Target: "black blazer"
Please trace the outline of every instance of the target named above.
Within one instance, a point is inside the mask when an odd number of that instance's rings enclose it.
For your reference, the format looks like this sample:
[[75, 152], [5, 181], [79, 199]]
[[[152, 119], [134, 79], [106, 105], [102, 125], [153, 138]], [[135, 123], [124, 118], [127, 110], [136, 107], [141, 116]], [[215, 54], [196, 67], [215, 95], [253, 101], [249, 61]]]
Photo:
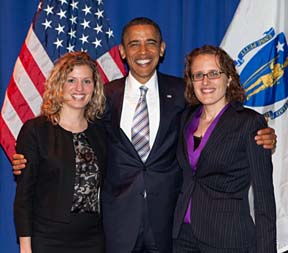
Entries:
[[160, 102], [160, 124], [154, 144], [148, 157], [145, 163], [142, 162], [132, 144], [124, 133], [120, 127], [120, 121], [123, 99], [125, 83], [126, 78], [119, 79], [107, 84], [105, 92], [111, 109], [110, 114], [112, 122], [109, 132], [110, 137], [109, 154], [109, 159], [107, 167], [107, 172], [102, 191], [102, 200], [104, 229], [106, 237], [106, 249], [108, 253], [124, 253], [131, 252], [136, 241], [142, 219], [144, 206], [143, 195], [144, 189], [146, 189], [149, 216], [155, 238], [158, 246], [162, 253], [169, 253], [172, 249], [172, 233], [173, 215], [178, 194], [180, 189], [182, 177], [176, 158], [176, 148], [178, 137], [180, 117], [185, 105], [184, 98], [184, 88], [182, 79], [165, 75], [158, 73], [158, 78]]
[[[32, 221], [35, 215], [47, 218], [53, 221], [65, 222], [69, 221], [73, 195], [74, 191], [75, 167], [75, 154], [72, 133], [63, 129], [58, 125], [54, 126], [43, 116], [27, 121], [22, 127], [17, 140], [17, 153], [22, 153], [28, 161], [26, 167], [27, 167], [17, 179], [17, 186], [14, 207], [14, 213], [17, 236], [32, 236]], [[106, 146], [105, 127], [99, 120], [93, 124], [89, 124], [86, 134], [90, 144], [96, 154], [101, 172], [103, 175], [106, 161]]]
[[[183, 183], [181, 192], [179, 196], [175, 213], [173, 236], [177, 239], [190, 198], [192, 202], [191, 217], [191, 225], [194, 235], [203, 243], [219, 248], [244, 248], [251, 247], [256, 244], [257, 253], [271, 253], [276, 252], [276, 216], [272, 177], [271, 151], [257, 145], [254, 138], [258, 129], [265, 128], [267, 124], [263, 116], [252, 110], [244, 108], [240, 103], [233, 103], [222, 116], [218, 122], [200, 156], [195, 175], [191, 170], [188, 159], [185, 132], [187, 126], [194, 114], [190, 108], [183, 115], [181, 126], [181, 132], [177, 152], [177, 157], [183, 172]], [[251, 184], [253, 188], [256, 225], [254, 224], [250, 215], [248, 200], [248, 191]]]

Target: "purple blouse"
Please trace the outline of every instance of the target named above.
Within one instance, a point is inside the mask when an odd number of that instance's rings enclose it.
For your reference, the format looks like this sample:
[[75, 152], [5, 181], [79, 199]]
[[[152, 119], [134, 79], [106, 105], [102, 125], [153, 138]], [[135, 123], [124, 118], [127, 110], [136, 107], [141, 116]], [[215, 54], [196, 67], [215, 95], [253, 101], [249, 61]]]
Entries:
[[[201, 106], [192, 119], [187, 128], [186, 132], [187, 154], [188, 152], [189, 161], [192, 171], [195, 172], [197, 168], [197, 165], [200, 155], [206, 144], [217, 123], [222, 115], [226, 110], [229, 106], [229, 104], [225, 105], [212, 122], [205, 133], [199, 145], [195, 150], [194, 147], [194, 134], [198, 127], [201, 115], [203, 110], [203, 106]], [[191, 223], [190, 212], [191, 214], [191, 203], [192, 205], [191, 199], [190, 199], [184, 219], [184, 223]]]

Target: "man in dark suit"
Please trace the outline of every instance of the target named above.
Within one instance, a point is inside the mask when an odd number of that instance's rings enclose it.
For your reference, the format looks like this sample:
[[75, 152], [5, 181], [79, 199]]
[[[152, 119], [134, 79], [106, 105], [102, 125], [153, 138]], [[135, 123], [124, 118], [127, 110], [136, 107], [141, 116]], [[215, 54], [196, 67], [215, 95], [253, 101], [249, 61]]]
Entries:
[[[108, 163], [106, 179], [102, 188], [103, 218], [107, 249], [108, 253], [147, 252], [162, 252], [168, 253], [172, 251], [171, 236], [174, 209], [182, 178], [175, 156], [175, 152], [180, 116], [185, 106], [184, 97], [184, 88], [182, 79], [162, 74], [155, 70], [164, 52], [165, 46], [160, 29], [153, 21], [146, 18], [138, 18], [129, 22], [124, 28], [122, 34], [122, 42], [119, 49], [122, 58], [127, 60], [130, 70], [127, 77], [109, 83], [106, 87], [105, 93], [111, 109], [111, 115], [112, 125], [110, 131], [110, 148], [108, 152], [110, 156]], [[131, 132], [133, 117], [136, 105], [140, 95], [139, 86], [148, 87], [146, 97], [149, 114], [150, 150], [143, 161], [133, 146]]]
[[[129, 73], [127, 77], [113, 81], [106, 85], [105, 91], [109, 110], [105, 118], [112, 123], [108, 128], [109, 134], [108, 167], [102, 190], [102, 202], [103, 218], [106, 241], [106, 249], [107, 253], [151, 252], [172, 253], [172, 234], [173, 214], [182, 179], [182, 173], [179, 168], [175, 154], [181, 114], [185, 107], [183, 79], [166, 75], [157, 71], [158, 64], [165, 51], [165, 46], [159, 26], [151, 20], [146, 18], [137, 18], [132, 20], [123, 28], [121, 45], [119, 47], [122, 58], [126, 60], [129, 67]], [[139, 98], [141, 85], [148, 88], [146, 96], [149, 119], [149, 150], [142, 160], [133, 145], [131, 131], [135, 108]], [[262, 136], [258, 136], [258, 144], [264, 144], [268, 148], [274, 147], [276, 138], [273, 129], [262, 130]], [[14, 155], [13, 168], [15, 174], [20, 174], [19, 169], [23, 168], [25, 161], [22, 156]]]

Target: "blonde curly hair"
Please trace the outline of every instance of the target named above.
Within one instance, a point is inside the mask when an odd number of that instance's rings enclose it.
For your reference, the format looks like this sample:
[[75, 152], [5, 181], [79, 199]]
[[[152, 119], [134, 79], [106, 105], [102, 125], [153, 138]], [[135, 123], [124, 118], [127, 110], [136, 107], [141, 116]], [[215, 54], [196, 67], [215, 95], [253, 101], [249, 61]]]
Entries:
[[41, 114], [47, 117], [54, 124], [58, 124], [60, 117], [60, 112], [64, 101], [63, 96], [63, 86], [67, 79], [68, 74], [72, 72], [75, 65], [76, 66], [87, 65], [92, 70], [93, 76], [94, 86], [94, 90], [90, 102], [86, 106], [84, 116], [88, 121], [93, 121], [97, 118], [100, 118], [104, 111], [105, 107], [105, 102], [106, 100], [104, 95], [103, 86], [96, 62], [90, 58], [88, 54], [84, 52], [71, 52], [65, 54], [57, 60], [48, 78], [45, 83], [45, 90], [43, 96], [43, 102], [41, 108]]

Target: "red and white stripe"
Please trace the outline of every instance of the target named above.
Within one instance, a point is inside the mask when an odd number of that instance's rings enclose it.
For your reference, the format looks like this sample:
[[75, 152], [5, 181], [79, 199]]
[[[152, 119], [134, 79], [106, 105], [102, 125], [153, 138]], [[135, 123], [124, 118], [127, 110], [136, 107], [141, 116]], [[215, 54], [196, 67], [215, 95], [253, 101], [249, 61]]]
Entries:
[[[15, 64], [13, 74], [7, 89], [0, 117], [0, 143], [10, 159], [15, 152], [15, 141], [22, 126], [25, 121], [36, 116], [40, 113], [40, 108], [42, 101], [42, 97], [44, 90], [44, 82], [53, 66], [53, 62], [51, 61], [42, 45], [35, 34], [31, 25], [27, 36]], [[104, 83], [122, 77], [125, 73], [125, 68], [119, 55], [117, 46], [116, 46], [96, 60]]]

